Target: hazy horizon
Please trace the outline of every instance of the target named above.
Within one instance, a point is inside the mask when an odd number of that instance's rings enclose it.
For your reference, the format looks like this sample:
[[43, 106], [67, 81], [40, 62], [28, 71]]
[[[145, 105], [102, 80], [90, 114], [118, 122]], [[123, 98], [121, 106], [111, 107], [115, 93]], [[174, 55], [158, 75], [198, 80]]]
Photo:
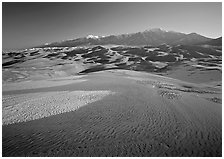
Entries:
[[2, 34], [3, 32], [2, 40], [3, 50], [11, 50], [31, 47], [46, 43], [54, 42], [69, 39], [73, 39], [86, 36], [90, 34], [102, 36], [123, 34], [128, 33], [133, 33], [152, 28], [160, 28], [169, 31], [175, 31], [188, 34], [194, 32], [210, 38], [217, 38], [222, 36], [222, 2], [180, 2], [182, 3], [171, 2], [155, 3], [157, 2], [125, 3], [118, 2], [116, 3], [92, 2], [84, 3], [79, 2], [69, 3], [52, 3], [40, 2], [36, 3], [8, 2], [2, 2]]

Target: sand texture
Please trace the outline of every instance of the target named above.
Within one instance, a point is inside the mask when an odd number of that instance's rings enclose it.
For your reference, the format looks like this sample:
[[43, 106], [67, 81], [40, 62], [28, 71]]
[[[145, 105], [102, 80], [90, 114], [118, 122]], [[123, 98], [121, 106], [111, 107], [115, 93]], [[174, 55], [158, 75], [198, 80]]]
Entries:
[[108, 91], [76, 91], [68, 92], [62, 91], [60, 92], [50, 92], [48, 93], [44, 92], [37, 93], [23, 94], [12, 96], [11, 95], [7, 96], [3, 96], [3, 106], [4, 106], [2, 111], [3, 117], [3, 125], [34, 120], [46, 117], [76, 110], [80, 107], [95, 101], [99, 100], [105, 96], [110, 94], [110, 92]]
[[27, 89], [31, 89], [42, 88], [58, 86], [62, 85], [66, 85], [72, 83], [77, 83], [87, 81], [79, 78], [82, 78], [82, 76], [78, 76], [76, 77], [58, 78], [57, 78], [53, 80], [50, 79], [46, 80], [30, 81], [24, 81], [16, 83], [4, 83], [2, 86], [3, 91], [23, 90]]
[[[112, 71], [103, 71], [89, 74], [81, 79], [86, 82], [72, 83], [65, 85], [42, 88], [3, 91], [3, 115], [2, 138], [2, 152], [3, 156], [96, 156], [148, 156], [222, 156], [222, 120], [221, 89], [204, 84], [195, 84], [151, 74], [132, 71], [116, 70]], [[16, 118], [20, 118], [22, 122], [18, 122]], [[45, 118], [39, 118], [39, 115]]]

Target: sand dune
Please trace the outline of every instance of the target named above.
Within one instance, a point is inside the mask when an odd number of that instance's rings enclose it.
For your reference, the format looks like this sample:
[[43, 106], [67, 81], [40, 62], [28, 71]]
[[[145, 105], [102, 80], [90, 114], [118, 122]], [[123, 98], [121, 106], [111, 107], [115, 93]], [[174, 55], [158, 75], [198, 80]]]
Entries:
[[[71, 83], [67, 85], [37, 89], [33, 89], [33, 94], [26, 90], [17, 91], [14, 97], [12, 91], [8, 91], [2, 92], [7, 100], [8, 96], [17, 98], [13, 106], [20, 107], [17, 103], [29, 98], [39, 99], [38, 107], [41, 103], [40, 96], [52, 96], [44, 109], [49, 109], [57, 102], [61, 110], [65, 105], [64, 99], [70, 98], [75, 107], [76, 101], [76, 92], [81, 92], [89, 96], [83, 92], [90, 91], [95, 93], [99, 90], [103, 91], [97, 95], [95, 100], [80, 108], [75, 111], [68, 112], [30, 121], [7, 125], [3, 125], [3, 132], [2, 136], [3, 146], [3, 156], [149, 156], [222, 156], [222, 125], [221, 90], [217, 88], [212, 91], [203, 85], [197, 85], [156, 75], [132, 71], [116, 70], [111, 71], [104, 71], [90, 74], [82, 78], [86, 82], [76, 83]], [[8, 106], [7, 102], [3, 102], [3, 109]], [[108, 90], [115, 93], [111, 96]], [[25, 100], [24, 106], [28, 105]], [[65, 90], [69, 92], [62, 92]]]
[[46, 93], [46, 92], [35, 93], [15, 95], [14, 96], [10, 95], [6, 96], [3, 96], [3, 107], [2, 111], [3, 117], [3, 125], [11, 124], [20, 122], [24, 122], [32, 120], [34, 120], [51, 116], [67, 112], [73, 111], [79, 108], [80, 107], [95, 101], [99, 100], [105, 96], [111, 94], [113, 94], [108, 91], [74, 91], [70, 92], [66, 91], [62, 91], [58, 92], [50, 92]]
[[20, 82], [16, 83], [6, 83], [2, 85], [3, 92], [4, 91], [22, 90], [29, 89], [44, 88], [49, 87], [53, 87], [57, 86], [66, 85], [73, 83], [77, 83], [87, 81], [82, 79], [79, 79], [83, 77], [84, 76], [74, 76], [72, 77], [57, 78], [45, 80], [29, 81]]

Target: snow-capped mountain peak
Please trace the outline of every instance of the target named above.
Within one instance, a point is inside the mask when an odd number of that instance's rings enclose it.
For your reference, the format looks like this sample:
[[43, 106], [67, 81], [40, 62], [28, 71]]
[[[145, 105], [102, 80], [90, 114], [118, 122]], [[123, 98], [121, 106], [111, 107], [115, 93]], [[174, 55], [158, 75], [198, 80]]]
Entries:
[[87, 39], [98, 39], [99, 37], [100, 36], [96, 36], [89, 34], [91, 35], [86, 36]]
[[152, 28], [145, 30], [145, 32], [167, 32], [167, 31], [160, 28]]

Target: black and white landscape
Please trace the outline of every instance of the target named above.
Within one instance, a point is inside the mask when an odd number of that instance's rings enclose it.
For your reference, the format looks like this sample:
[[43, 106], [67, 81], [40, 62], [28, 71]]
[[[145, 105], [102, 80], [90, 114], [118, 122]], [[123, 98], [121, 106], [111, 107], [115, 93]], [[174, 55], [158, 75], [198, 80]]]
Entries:
[[26, 49], [20, 49], [16, 51], [2, 51], [2, 156], [82, 156], [89, 157], [110, 156], [125, 157], [178, 156], [222, 156], [222, 37], [216, 38], [211, 38], [195, 33], [183, 33], [156, 28], [134, 33], [104, 36], [90, 35], [84, 37], [37, 45]]

